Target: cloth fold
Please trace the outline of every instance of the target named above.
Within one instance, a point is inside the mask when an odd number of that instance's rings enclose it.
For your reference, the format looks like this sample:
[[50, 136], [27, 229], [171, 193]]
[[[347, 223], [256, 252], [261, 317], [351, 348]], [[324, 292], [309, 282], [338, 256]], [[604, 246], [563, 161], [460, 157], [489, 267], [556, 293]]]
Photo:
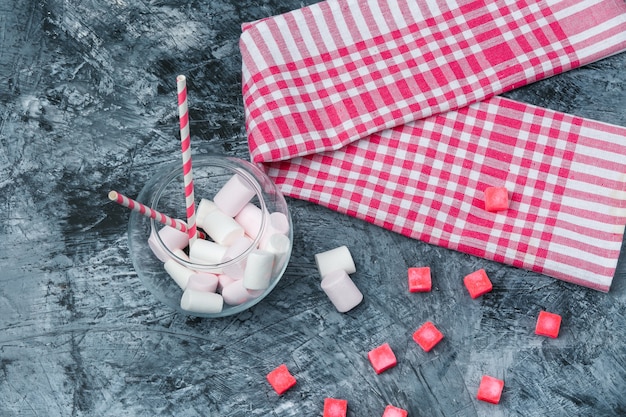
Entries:
[[[626, 169], [625, 160], [626, 129], [547, 110], [495, 96], [511, 89], [626, 50], [626, 4], [620, 0], [533, 0], [504, 2], [413, 0], [375, 1], [328, 1], [244, 25], [240, 43], [243, 61], [243, 94], [250, 151], [254, 161], [261, 163], [287, 195], [312, 201], [418, 239], [606, 291], [610, 288], [626, 224]], [[487, 213], [481, 205], [482, 192], [488, 185], [504, 185], [511, 191], [512, 205], [506, 213]]]

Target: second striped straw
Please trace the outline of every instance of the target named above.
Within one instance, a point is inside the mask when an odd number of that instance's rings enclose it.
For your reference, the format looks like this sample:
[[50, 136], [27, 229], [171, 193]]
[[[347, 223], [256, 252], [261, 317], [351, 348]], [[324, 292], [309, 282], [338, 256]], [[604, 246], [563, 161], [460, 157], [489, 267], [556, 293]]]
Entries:
[[[188, 229], [187, 225], [184, 221], [170, 217], [120, 193], [114, 190], [111, 190], [108, 195], [109, 199], [140, 214], [155, 220], [165, 225], [172, 227], [185, 233], [188, 233]], [[201, 239], [206, 239], [206, 235], [202, 231], [198, 230], [197, 233], [197, 237]]]

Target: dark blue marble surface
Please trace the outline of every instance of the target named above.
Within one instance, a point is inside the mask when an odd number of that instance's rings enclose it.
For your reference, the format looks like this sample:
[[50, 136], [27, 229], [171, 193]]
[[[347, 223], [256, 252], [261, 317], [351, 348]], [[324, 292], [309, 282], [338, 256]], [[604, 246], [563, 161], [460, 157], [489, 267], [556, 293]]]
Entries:
[[[180, 158], [174, 77], [188, 75], [193, 137], [205, 148], [247, 159], [241, 94], [238, 40], [241, 23], [295, 9], [312, 1], [276, 0], [106, 0], [9, 0], [0, 3], [0, 411], [1, 416], [321, 416], [325, 396], [348, 399], [350, 417], [381, 416], [387, 403], [407, 409], [410, 416], [626, 416], [626, 266], [621, 262], [611, 291], [606, 294], [418, 242], [302, 201], [289, 200], [295, 225], [294, 253], [288, 270], [275, 292], [251, 310], [224, 320], [200, 320], [179, 315], [158, 304], [140, 283], [130, 262], [126, 237], [128, 211], [108, 201], [107, 192], [113, 188], [135, 197], [148, 177], [164, 163]], [[621, 54], [509, 93], [510, 98], [626, 126], [626, 54]], [[344, 244], [350, 248], [358, 268], [353, 278], [365, 296], [364, 302], [347, 314], [337, 314], [320, 288], [313, 254]], [[476, 301], [468, 298], [459, 278], [482, 266], [494, 281], [494, 291]], [[417, 296], [406, 291], [406, 268], [424, 263], [434, 272], [434, 291]], [[432, 352], [424, 353], [411, 339], [412, 332], [425, 320], [434, 320], [447, 336]], [[398, 357], [398, 367], [376, 376], [366, 357], [368, 350], [388, 341]], [[474, 399], [481, 375], [486, 373], [506, 380], [501, 403], [496, 406]], [[533, 335], [536, 314], [543, 308], [562, 314], [563, 326], [558, 340]], [[265, 381], [265, 375], [280, 363], [286, 363], [299, 383], [280, 398]]]

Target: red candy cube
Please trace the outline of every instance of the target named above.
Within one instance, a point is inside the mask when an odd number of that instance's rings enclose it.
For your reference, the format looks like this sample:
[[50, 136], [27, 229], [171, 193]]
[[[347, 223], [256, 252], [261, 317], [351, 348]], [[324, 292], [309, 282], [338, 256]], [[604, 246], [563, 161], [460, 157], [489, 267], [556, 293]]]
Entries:
[[384, 343], [384, 344], [372, 350], [368, 354], [368, 358], [372, 365], [376, 373], [379, 374], [395, 366], [397, 363], [396, 357], [394, 353], [388, 343]]
[[431, 272], [429, 267], [414, 267], [408, 269], [408, 284], [410, 292], [426, 292], [431, 291], [432, 285], [431, 276]]
[[474, 299], [487, 293], [491, 291], [493, 287], [491, 282], [488, 277], [484, 269], [480, 269], [464, 277], [464, 283], [472, 298]]
[[388, 405], [385, 409], [384, 413], [382, 417], [406, 417], [408, 416], [408, 412], [406, 410], [390, 405]]
[[545, 336], [553, 338], [557, 338], [559, 333], [561, 321], [561, 316], [557, 314], [545, 311], [541, 311], [539, 314], [536, 325], [535, 332], [538, 335]]
[[267, 379], [271, 385], [278, 395], [281, 395], [296, 384], [296, 380], [290, 373], [286, 365], [282, 364], [276, 368], [267, 375]]
[[346, 417], [347, 413], [347, 404], [348, 404], [347, 400], [330, 398], [326, 398], [324, 401], [324, 406], [323, 417]]
[[504, 381], [487, 375], [484, 375], [481, 380], [478, 391], [477, 396], [478, 400], [484, 401], [495, 404], [499, 403], [504, 384]]
[[438, 343], [443, 339], [443, 334], [436, 328], [432, 322], [425, 322], [420, 328], [415, 331], [413, 335], [413, 339], [424, 351], [428, 352]]
[[508, 190], [504, 187], [487, 187], [484, 192], [485, 208], [487, 211], [494, 212], [500, 211], [507, 210], [509, 205]]

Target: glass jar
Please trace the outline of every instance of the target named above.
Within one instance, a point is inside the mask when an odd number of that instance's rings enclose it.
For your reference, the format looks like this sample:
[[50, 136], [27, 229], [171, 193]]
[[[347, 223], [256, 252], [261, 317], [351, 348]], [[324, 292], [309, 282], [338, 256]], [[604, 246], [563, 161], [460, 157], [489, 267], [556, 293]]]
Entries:
[[[156, 299], [182, 314], [210, 318], [224, 317], [241, 312], [257, 304], [271, 292], [284, 274], [291, 254], [293, 235], [292, 221], [285, 198], [270, 178], [256, 166], [242, 159], [218, 155], [193, 155], [193, 177], [196, 208], [202, 199], [212, 200], [217, 193], [233, 176], [237, 176], [239, 181], [255, 192], [247, 205], [259, 214], [254, 228], [259, 230], [249, 232], [249, 225], [245, 232], [250, 245], [239, 250], [235, 256], [209, 262], [189, 257], [188, 248], [181, 250], [171, 250], [161, 237], [160, 231], [165, 226], [157, 221], [134, 211], [131, 212], [128, 228], [128, 241], [132, 262], [140, 280]], [[218, 294], [228, 285], [242, 278], [232, 278], [224, 271], [244, 270], [250, 256], [257, 253], [267, 242], [274, 229], [272, 224], [275, 218], [282, 220], [281, 234], [282, 250], [275, 253], [267, 288], [248, 290], [249, 295], [245, 301], [231, 304], [225, 301], [220, 311], [191, 311], [181, 307], [181, 298], [185, 289], [171, 277], [164, 267], [164, 261], [173, 262], [196, 273], [216, 275], [219, 279]], [[138, 201], [165, 215], [186, 221], [185, 195], [181, 162], [166, 166], [147, 182], [137, 197]], [[154, 250], [149, 246], [150, 236]], [[157, 251], [161, 254], [160, 259], [155, 255]]]

